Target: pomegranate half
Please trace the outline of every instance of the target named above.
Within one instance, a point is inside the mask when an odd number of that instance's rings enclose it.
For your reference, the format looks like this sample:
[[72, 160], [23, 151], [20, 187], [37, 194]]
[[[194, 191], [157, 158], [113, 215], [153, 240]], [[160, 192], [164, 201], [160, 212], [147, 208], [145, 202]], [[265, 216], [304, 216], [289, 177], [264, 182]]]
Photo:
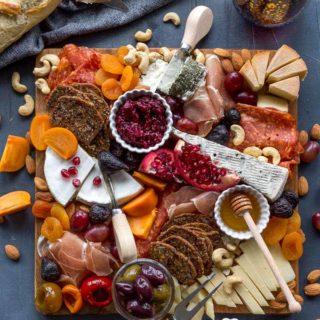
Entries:
[[237, 184], [240, 182], [240, 178], [237, 174], [226, 168], [219, 167], [211, 160], [210, 156], [201, 152], [200, 146], [187, 143], [183, 140], [179, 140], [176, 145], [174, 151], [177, 170], [183, 179], [189, 184], [195, 187], [208, 191], [213, 191], [220, 192]]

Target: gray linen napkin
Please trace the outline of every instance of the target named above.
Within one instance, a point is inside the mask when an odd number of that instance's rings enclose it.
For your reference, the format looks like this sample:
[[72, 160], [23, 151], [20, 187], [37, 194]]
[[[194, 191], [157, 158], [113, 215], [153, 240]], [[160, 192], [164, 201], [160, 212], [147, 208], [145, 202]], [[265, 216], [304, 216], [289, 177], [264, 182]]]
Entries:
[[0, 56], [0, 69], [16, 61], [26, 57], [38, 54], [45, 46], [54, 44], [71, 36], [91, 33], [112, 28], [126, 24], [147, 14], [163, 6], [173, 0], [124, 0], [130, 10], [125, 13], [111, 8], [101, 4], [89, 5], [81, 3], [76, 3], [72, 0], [62, 0], [60, 5], [48, 18], [28, 32], [19, 40], [4, 51]]

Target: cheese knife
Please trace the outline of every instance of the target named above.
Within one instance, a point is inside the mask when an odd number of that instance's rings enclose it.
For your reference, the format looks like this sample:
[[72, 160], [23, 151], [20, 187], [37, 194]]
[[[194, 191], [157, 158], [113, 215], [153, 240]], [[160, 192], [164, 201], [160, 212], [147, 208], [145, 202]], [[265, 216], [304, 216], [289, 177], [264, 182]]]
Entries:
[[91, 4], [96, 3], [103, 4], [112, 8], [126, 12], [129, 10], [126, 4], [121, 0], [77, 0], [78, 2], [82, 2], [87, 4]]

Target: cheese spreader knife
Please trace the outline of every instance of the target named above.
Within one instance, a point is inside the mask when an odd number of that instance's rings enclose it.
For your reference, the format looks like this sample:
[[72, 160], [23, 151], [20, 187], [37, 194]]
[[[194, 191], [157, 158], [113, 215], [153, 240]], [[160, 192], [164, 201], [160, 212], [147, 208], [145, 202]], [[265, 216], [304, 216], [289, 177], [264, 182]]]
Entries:
[[77, 0], [77, 2], [82, 2], [88, 4], [92, 4], [96, 3], [105, 4], [105, 5], [115, 9], [120, 10], [126, 12], [128, 11], [128, 8], [126, 4], [121, 0]]
[[114, 189], [112, 183], [110, 176], [114, 171], [107, 168], [102, 164], [101, 159], [103, 152], [98, 155], [98, 161], [99, 167], [103, 175], [103, 178], [105, 183], [111, 200], [112, 210], [112, 222], [114, 235], [119, 256], [121, 262], [126, 263], [138, 258], [137, 257], [137, 250], [135, 240], [130, 227], [126, 216], [121, 209], [115, 197]]
[[[166, 71], [163, 76], [157, 89], [163, 93], [180, 97], [184, 100], [187, 100], [195, 91], [203, 81], [206, 74], [206, 67], [190, 58], [190, 54], [202, 38], [203, 39], [208, 33], [213, 25], [213, 13], [211, 9], [205, 6], [196, 6], [190, 13], [187, 19], [185, 30], [180, 49], [175, 53], [168, 66]], [[181, 89], [181, 83], [186, 85]]]

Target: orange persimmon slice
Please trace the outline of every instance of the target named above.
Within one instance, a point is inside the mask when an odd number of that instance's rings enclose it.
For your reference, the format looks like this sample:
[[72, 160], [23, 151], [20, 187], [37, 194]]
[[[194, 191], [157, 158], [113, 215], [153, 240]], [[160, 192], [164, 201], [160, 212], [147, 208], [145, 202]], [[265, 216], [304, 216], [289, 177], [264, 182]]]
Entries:
[[134, 171], [132, 176], [141, 183], [146, 186], [154, 188], [160, 191], [164, 191], [167, 185], [168, 184], [147, 174], [136, 171]]
[[31, 197], [29, 193], [25, 191], [14, 191], [1, 196], [0, 199], [0, 217], [3, 216], [11, 214], [24, 210], [30, 206], [31, 206]]
[[127, 46], [122, 46], [117, 49], [117, 56], [119, 61], [124, 65], [125, 65], [124, 57], [129, 53], [129, 48], [128, 50]]
[[121, 75], [123, 71], [124, 67], [121, 62], [120, 62], [116, 56], [109, 54], [103, 54], [101, 57], [101, 66], [104, 70], [104, 71], [108, 72], [112, 74]]
[[282, 252], [285, 258], [290, 261], [295, 261], [302, 257], [303, 251], [303, 240], [301, 234], [295, 231], [290, 233], [285, 236], [282, 242]]
[[44, 151], [47, 147], [43, 140], [45, 132], [52, 127], [50, 121], [49, 115], [47, 114], [39, 114], [34, 117], [31, 123], [30, 132], [30, 138], [33, 145], [36, 149], [40, 151]]
[[96, 85], [101, 86], [105, 80], [112, 78], [118, 80], [119, 76], [119, 75], [112, 74], [103, 70], [101, 67], [96, 73], [95, 76], [95, 81]]
[[64, 159], [67, 160], [74, 156], [77, 151], [78, 147], [78, 142], [76, 137], [70, 130], [60, 127], [55, 127], [46, 131], [44, 135], [44, 142], [60, 156]]
[[114, 79], [108, 79], [103, 83], [101, 87], [103, 94], [107, 99], [112, 100], [116, 100], [123, 92], [121, 88], [120, 82]]
[[120, 83], [122, 91], [128, 91], [131, 86], [131, 85], [133, 78], [133, 70], [131, 66], [126, 66], [123, 71], [120, 81]]

